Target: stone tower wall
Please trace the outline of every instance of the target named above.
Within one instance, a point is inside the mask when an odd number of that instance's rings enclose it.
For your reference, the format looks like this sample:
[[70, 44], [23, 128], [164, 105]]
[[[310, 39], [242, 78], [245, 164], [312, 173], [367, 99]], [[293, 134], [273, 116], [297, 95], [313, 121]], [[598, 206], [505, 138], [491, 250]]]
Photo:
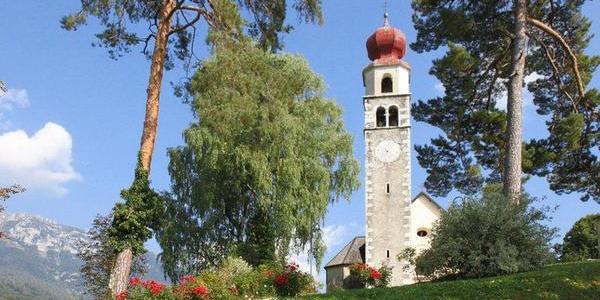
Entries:
[[[383, 264], [393, 267], [391, 285], [396, 286], [411, 282], [409, 275], [403, 272], [403, 264], [396, 259], [397, 254], [406, 247], [410, 246], [411, 212], [410, 208], [411, 194], [411, 181], [410, 158], [411, 149], [410, 138], [410, 101], [409, 84], [410, 68], [405, 62], [397, 65], [373, 66], [367, 67], [363, 73], [366, 91], [364, 99], [366, 163], [366, 202], [366, 263], [379, 268]], [[376, 127], [376, 111], [379, 106], [387, 109], [392, 105], [398, 107], [399, 126], [391, 127]], [[377, 146], [384, 141], [392, 141], [398, 144], [400, 149], [399, 156], [392, 161], [381, 160], [378, 156]], [[392, 93], [381, 93], [380, 82], [385, 76], [391, 76], [394, 88]]]

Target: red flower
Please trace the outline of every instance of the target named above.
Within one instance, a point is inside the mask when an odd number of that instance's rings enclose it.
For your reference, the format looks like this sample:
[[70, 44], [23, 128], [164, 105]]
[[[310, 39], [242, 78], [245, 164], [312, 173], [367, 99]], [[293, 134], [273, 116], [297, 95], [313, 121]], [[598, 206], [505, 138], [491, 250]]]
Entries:
[[370, 276], [371, 278], [376, 280], [381, 278], [381, 273], [378, 271], [374, 269], [371, 269], [370, 272]]
[[292, 272], [296, 271], [299, 267], [299, 265], [295, 263], [291, 263], [286, 266], [287, 270], [288, 269]]
[[135, 287], [141, 284], [141, 282], [140, 278], [136, 277], [132, 277], [129, 282], [130, 286]]
[[275, 278], [275, 282], [278, 286], [282, 286], [286, 284], [287, 284], [287, 279], [285, 275], [284, 274], [280, 274]]
[[207, 299], [209, 298], [209, 294], [208, 289], [204, 286], [201, 285], [193, 289], [193, 293], [198, 297], [201, 299]]
[[150, 291], [153, 296], [155, 296], [159, 294], [164, 290], [166, 286], [163, 284], [158, 283], [154, 283], [150, 288]]
[[181, 276], [180, 281], [180, 285], [186, 285], [186, 284], [194, 281], [197, 279], [192, 275], [183, 275], [185, 276]]
[[152, 280], [145, 280], [142, 284], [143, 287], [147, 289], [149, 289], [152, 283], [154, 283], [154, 281]]
[[116, 296], [116, 300], [126, 300], [128, 296], [128, 291], [123, 291], [119, 293]]
[[152, 295], [155, 296], [161, 293], [166, 287], [165, 285], [157, 282], [153, 280], [146, 280], [148, 281], [144, 281], [142, 284], [144, 288], [149, 289]]

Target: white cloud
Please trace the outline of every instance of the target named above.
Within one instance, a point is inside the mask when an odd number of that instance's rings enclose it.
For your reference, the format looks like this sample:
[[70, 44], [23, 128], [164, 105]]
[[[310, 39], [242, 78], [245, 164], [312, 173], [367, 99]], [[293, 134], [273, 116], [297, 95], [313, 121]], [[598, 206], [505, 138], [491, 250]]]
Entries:
[[12, 111], [16, 107], [24, 108], [29, 107], [30, 103], [28, 97], [27, 91], [23, 89], [9, 89], [5, 92], [0, 91], [0, 130], [5, 130], [9, 128], [11, 123], [4, 117], [5, 112]]
[[57, 124], [50, 122], [31, 136], [21, 129], [0, 134], [0, 185], [20, 184], [30, 190], [40, 190], [58, 197], [65, 195], [68, 191], [64, 184], [74, 181], [78, 181], [82, 178], [74, 169], [72, 165], [72, 138], [65, 128]]
[[27, 91], [23, 89], [9, 89], [4, 93], [0, 93], [0, 111], [3, 110], [8, 111], [12, 110], [14, 106], [23, 107], [28, 107], [30, 103], [29, 102]]

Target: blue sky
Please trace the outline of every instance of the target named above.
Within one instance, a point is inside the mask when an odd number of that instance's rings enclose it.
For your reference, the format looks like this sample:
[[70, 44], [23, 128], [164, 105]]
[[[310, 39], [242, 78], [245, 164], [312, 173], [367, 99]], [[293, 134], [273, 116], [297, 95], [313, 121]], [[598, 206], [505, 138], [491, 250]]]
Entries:
[[[27, 212], [54, 219], [63, 224], [87, 228], [96, 214], [107, 214], [119, 198], [119, 191], [131, 183], [141, 131], [149, 63], [136, 49], [117, 61], [111, 60], [104, 49], [91, 47], [96, 32], [100, 29], [95, 19], [74, 33], [65, 31], [58, 26], [61, 16], [79, 9], [79, 1], [3, 1], [0, 6], [0, 77], [11, 88], [0, 104], [0, 156], [0, 186], [20, 182], [27, 186], [28, 191], [11, 199], [7, 206], [9, 212]], [[296, 28], [292, 34], [285, 37], [285, 51], [303, 55], [328, 84], [327, 94], [343, 107], [347, 129], [354, 137], [355, 155], [362, 165], [364, 158], [362, 97], [364, 93], [360, 71], [369, 63], [365, 47], [366, 38], [382, 24], [383, 0], [333, 0], [324, 2], [325, 24], [321, 26], [298, 24], [293, 16], [290, 21]], [[168, 82], [178, 80], [183, 74], [179, 68], [166, 73], [162, 93], [159, 129], [151, 177], [156, 189], [168, 189], [166, 148], [182, 144], [181, 133], [193, 120], [189, 107], [174, 96]], [[332, 205], [326, 219], [328, 249], [325, 262], [351, 238], [364, 232], [364, 192], [362, 188], [353, 194], [352, 199]], [[525, 185], [528, 192], [546, 199], [543, 204], [560, 207], [554, 214], [553, 225], [559, 227], [561, 236], [583, 215], [600, 211], [600, 205], [594, 202], [580, 202], [578, 194], [558, 195], [552, 192], [543, 178], [533, 178]], [[441, 56], [441, 51], [419, 54], [409, 50], [404, 59], [412, 65], [412, 86], [413, 100], [426, 99], [441, 93], [437, 80], [428, 74], [432, 59]], [[406, 33], [409, 42], [415, 38], [409, 1], [393, 0], [389, 5], [391, 23]], [[525, 106], [525, 137], [533, 137], [543, 133], [543, 120], [536, 116], [530, 103]], [[436, 128], [412, 121], [412, 144], [422, 144], [440, 133]], [[412, 195], [421, 191], [426, 174], [412, 155]], [[586, 14], [593, 19], [592, 13], [600, 11], [600, 3], [592, 2], [585, 7]], [[588, 53], [600, 53], [600, 37], [594, 37]], [[592, 85], [600, 88], [600, 72], [596, 72]], [[592, 32], [600, 33], [600, 21], [592, 24]], [[198, 56], [205, 57], [207, 48], [203, 46], [197, 49]], [[448, 199], [436, 199], [444, 207], [448, 205]], [[158, 252], [155, 244], [150, 243], [149, 247]]]

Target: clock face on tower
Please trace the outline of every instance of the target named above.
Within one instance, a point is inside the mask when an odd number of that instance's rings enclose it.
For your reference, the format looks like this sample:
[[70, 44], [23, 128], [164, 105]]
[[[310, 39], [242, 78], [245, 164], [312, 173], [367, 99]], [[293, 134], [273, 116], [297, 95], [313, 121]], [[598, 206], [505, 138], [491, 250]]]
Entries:
[[376, 148], [375, 152], [377, 159], [383, 162], [392, 162], [396, 160], [399, 156], [401, 151], [399, 144], [393, 141], [389, 140], [385, 140], [380, 142]]

